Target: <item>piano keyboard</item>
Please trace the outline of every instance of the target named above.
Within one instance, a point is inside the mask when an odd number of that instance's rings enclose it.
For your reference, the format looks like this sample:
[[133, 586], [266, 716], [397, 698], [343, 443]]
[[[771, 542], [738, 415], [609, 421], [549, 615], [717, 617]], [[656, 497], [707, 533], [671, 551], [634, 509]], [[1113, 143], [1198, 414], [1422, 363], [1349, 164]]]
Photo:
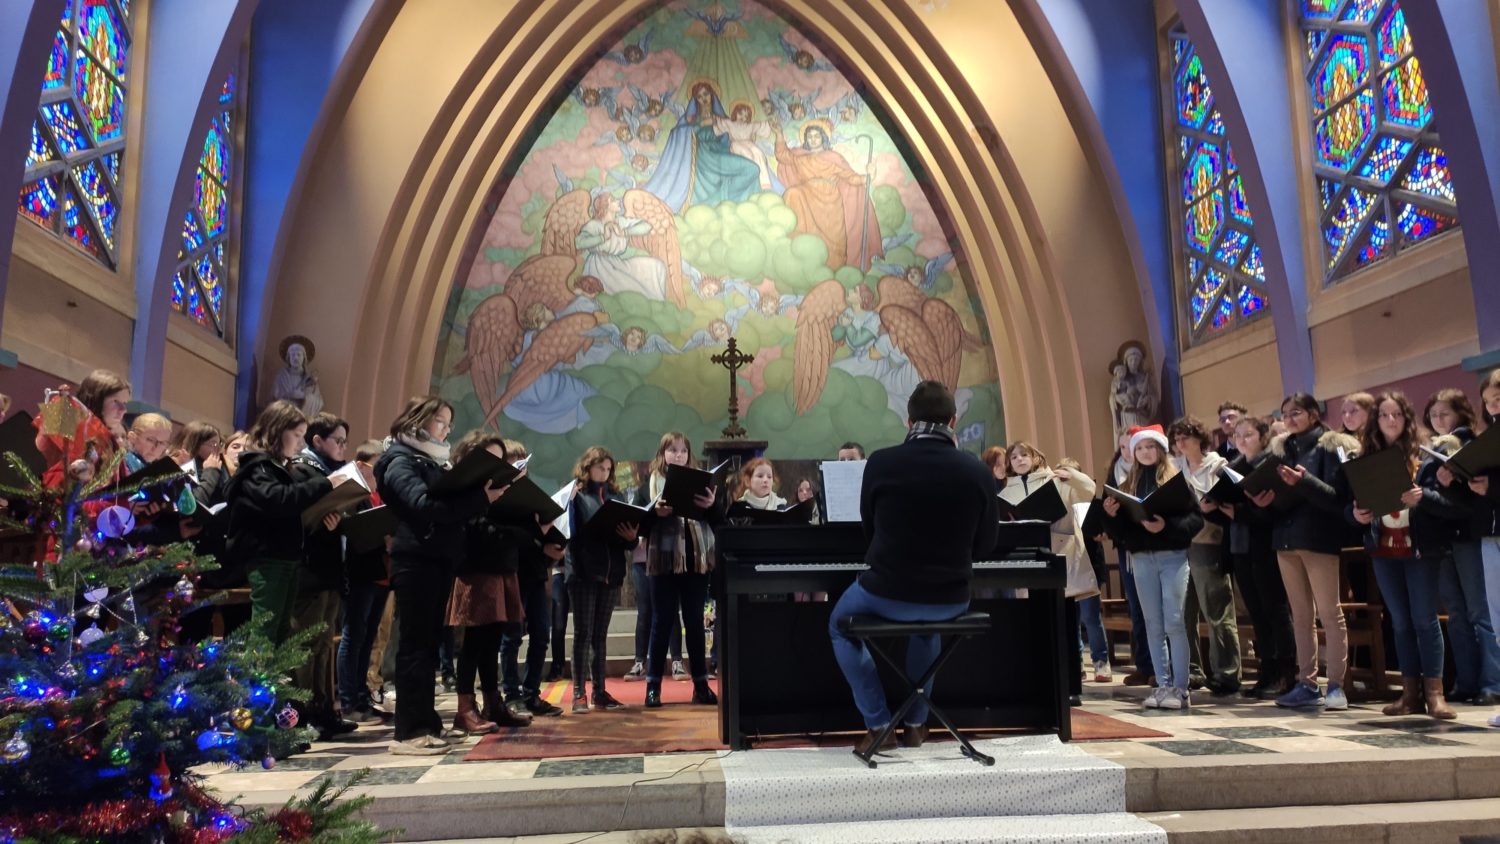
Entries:
[[[754, 566], [754, 571], [771, 573], [778, 572], [847, 571], [862, 571], [868, 568], [863, 562], [829, 562], [825, 563], [761, 563]], [[1045, 570], [1048, 566], [1048, 561], [1035, 559], [1017, 559], [1015, 560], [993, 560], [977, 561], [973, 564], [974, 570]]]

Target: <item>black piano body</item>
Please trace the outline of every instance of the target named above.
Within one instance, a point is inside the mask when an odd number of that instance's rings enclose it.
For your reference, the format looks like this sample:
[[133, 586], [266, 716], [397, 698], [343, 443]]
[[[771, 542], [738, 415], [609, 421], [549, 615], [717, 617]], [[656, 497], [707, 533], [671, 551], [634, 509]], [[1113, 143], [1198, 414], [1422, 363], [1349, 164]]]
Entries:
[[[827, 627], [833, 605], [862, 569], [866, 542], [859, 523], [836, 523], [814, 526], [725, 526], [716, 531], [719, 563], [714, 580], [721, 694], [721, 740], [737, 750], [763, 737], [861, 731], [865, 728], [833, 653]], [[1077, 646], [1077, 633], [1067, 637], [1063, 593], [1066, 580], [1065, 561], [1050, 552], [1050, 529], [1045, 523], [1003, 523], [997, 548], [985, 561], [976, 561], [971, 608], [991, 614], [991, 632], [962, 643], [936, 680], [934, 698], [958, 727], [1049, 733], [1070, 740], [1067, 672], [1073, 669], [1065, 648]], [[899, 680], [881, 667], [889, 701], [894, 708], [905, 697]], [[827, 601], [793, 601], [790, 594], [827, 592]], [[999, 597], [1000, 591], [1027, 588], [1026, 598]], [[904, 652], [904, 642], [892, 652]]]

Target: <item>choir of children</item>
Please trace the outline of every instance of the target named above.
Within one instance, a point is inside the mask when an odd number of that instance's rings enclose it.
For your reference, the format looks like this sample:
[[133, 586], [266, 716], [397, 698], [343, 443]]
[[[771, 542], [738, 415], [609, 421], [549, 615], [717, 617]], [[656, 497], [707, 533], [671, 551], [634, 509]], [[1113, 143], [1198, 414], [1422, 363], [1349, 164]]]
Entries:
[[[646, 707], [659, 707], [665, 674], [693, 680], [693, 703], [714, 705], [703, 623], [716, 538], [729, 496], [712, 485], [694, 494], [692, 513], [661, 502], [670, 466], [696, 467], [691, 441], [681, 432], [664, 432], [634, 503], [656, 508], [650, 524], [621, 523], [608, 535], [584, 527], [611, 500], [623, 501], [610, 452], [593, 446], [577, 460], [564, 516], [570, 540], [548, 525], [494, 515], [507, 486], [436, 495], [432, 489], [450, 466], [479, 449], [516, 464], [526, 447], [491, 432], [471, 431], [450, 449], [454, 409], [439, 397], [414, 397], [390, 427], [388, 439], [361, 445], [352, 458], [373, 506], [390, 506], [397, 526], [385, 546], [353, 552], [338, 537], [338, 513], [305, 530], [302, 512], [352, 475], [344, 470], [350, 426], [332, 413], [306, 418], [295, 404], [279, 400], [264, 409], [248, 432], [224, 433], [194, 421], [175, 432], [165, 417], [144, 413], [124, 427], [131, 386], [115, 374], [98, 370], [74, 393], [91, 414], [85, 440], [65, 454], [41, 441], [50, 481], [98, 472], [123, 448], [125, 472], [169, 454], [193, 479], [191, 500], [171, 505], [134, 503], [143, 541], [191, 541], [223, 564], [203, 585], [218, 588], [249, 584], [252, 622], [278, 642], [304, 626], [327, 625], [298, 684], [309, 693], [302, 715], [326, 736], [385, 719], [370, 690], [388, 636], [394, 659], [396, 753], [441, 754], [454, 739], [563, 712], [541, 697], [543, 681], [560, 679], [570, 661], [574, 712], [622, 707], [606, 689], [606, 636], [626, 575], [632, 573], [639, 615], [635, 664], [626, 679], [646, 679]], [[1442, 462], [1500, 415], [1500, 371], [1482, 382], [1478, 413], [1460, 389], [1439, 390], [1418, 413], [1402, 393], [1352, 394], [1342, 401], [1337, 432], [1324, 425], [1322, 404], [1303, 392], [1287, 397], [1276, 420], [1256, 418], [1233, 401], [1222, 404], [1214, 431], [1193, 417], [1127, 431], [1099, 485], [1069, 459], [1052, 464], [1026, 441], [989, 449], [983, 457], [997, 497], [1015, 506], [1045, 485], [1054, 485], [1069, 513], [1053, 524], [1053, 551], [1069, 560], [1069, 596], [1078, 598], [1097, 682], [1112, 677], [1098, 597], [1107, 580], [1097, 539], [1112, 539], [1133, 624], [1131, 685], [1155, 684], [1144, 706], [1184, 710], [1199, 683], [1220, 697], [1242, 688], [1236, 591], [1249, 612], [1258, 672], [1242, 695], [1296, 708], [1344, 709], [1349, 646], [1340, 601], [1339, 551], [1355, 540], [1365, 544], [1393, 629], [1404, 694], [1384, 714], [1455, 717], [1449, 701], [1500, 703], [1500, 485], [1450, 472]], [[1414, 479], [1394, 513], [1362, 508], [1343, 472], [1345, 460], [1389, 449], [1397, 449]], [[456, 675], [459, 711], [447, 729], [434, 709], [434, 682], [445, 625], [462, 631]], [[741, 467], [736, 501], [757, 509], [785, 508], [772, 462], [758, 457]], [[1120, 494], [1145, 498], [1181, 474], [1198, 506], [1166, 517], [1131, 518]], [[1251, 476], [1271, 459], [1280, 483], [1235, 501], [1218, 501], [1213, 490], [1225, 477]], [[1444, 697], [1442, 610], [1457, 669], [1452, 693]], [[1081, 512], [1092, 500], [1103, 510], [1103, 534], [1084, 536]], [[568, 614], [576, 625], [571, 661], [562, 652]], [[1199, 617], [1209, 630], [1206, 661], [1197, 650]], [[846, 442], [838, 458], [860, 459], [863, 446]], [[816, 496], [811, 481], [799, 482], [797, 501]], [[1320, 663], [1327, 665], [1326, 689], [1318, 683]], [[336, 655], [333, 628], [343, 618]], [[553, 666], [543, 678], [550, 641]], [[205, 518], [226, 506], [227, 519]]]

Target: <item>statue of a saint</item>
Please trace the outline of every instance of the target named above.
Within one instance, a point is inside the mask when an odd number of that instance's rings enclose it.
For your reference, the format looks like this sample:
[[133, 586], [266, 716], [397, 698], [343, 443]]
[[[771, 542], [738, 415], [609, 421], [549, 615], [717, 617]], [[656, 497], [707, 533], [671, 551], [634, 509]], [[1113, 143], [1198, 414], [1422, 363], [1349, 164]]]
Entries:
[[283, 339], [280, 348], [280, 355], [286, 365], [277, 375], [273, 387], [273, 399], [284, 399], [300, 406], [306, 416], [310, 417], [321, 411], [324, 404], [316, 375], [309, 367], [315, 356], [315, 347], [309, 339], [300, 335], [291, 335]]
[[1110, 363], [1111, 380], [1110, 405], [1116, 437], [1133, 427], [1154, 424], [1161, 398], [1153, 375], [1147, 364], [1144, 347], [1137, 341], [1129, 341], [1122, 345], [1116, 359]]

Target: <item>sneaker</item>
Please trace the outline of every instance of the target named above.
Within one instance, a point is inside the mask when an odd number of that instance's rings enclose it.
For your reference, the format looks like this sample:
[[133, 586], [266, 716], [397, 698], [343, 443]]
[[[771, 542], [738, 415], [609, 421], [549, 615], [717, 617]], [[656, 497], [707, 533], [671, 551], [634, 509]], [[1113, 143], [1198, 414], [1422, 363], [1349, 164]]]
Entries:
[[1110, 665], [1107, 660], [1093, 662], [1094, 674], [1094, 682], [1099, 683], [1106, 683], [1112, 681], [1112, 673]]
[[1345, 693], [1340, 686], [1330, 685], [1325, 696], [1325, 710], [1341, 711], [1347, 710], [1349, 705], [1347, 697]]
[[689, 680], [690, 676], [680, 660], [674, 660], [671, 667], [673, 679], [680, 682]]
[[625, 704], [612, 697], [607, 691], [599, 690], [594, 693], [592, 700], [592, 705], [594, 709], [613, 710], [625, 708]]
[[644, 676], [644, 664], [640, 661], [636, 661], [630, 669], [624, 676], [624, 680], [629, 681], [640, 681]]
[[1497, 713], [1489, 718], [1487, 722], [1489, 726], [1500, 728], [1500, 713]]
[[452, 749], [452, 744], [439, 737], [424, 735], [395, 743], [390, 752], [394, 755], [411, 756], [429, 756], [444, 755]]
[[1143, 707], [1148, 708], [1157, 709], [1162, 708], [1163, 700], [1167, 690], [1162, 688], [1153, 688], [1143, 701]]
[[374, 710], [373, 707], [367, 705], [358, 707], [347, 713], [348, 719], [359, 725], [379, 724], [383, 721], [381, 715]]
[[469, 733], [461, 729], [450, 727], [443, 730], [440, 736], [443, 739], [451, 741], [457, 741], [465, 739], [469, 737]]
[[541, 717], [547, 717], [560, 716], [564, 711], [560, 708], [543, 699], [539, 695], [526, 698], [523, 702], [524, 708], [534, 716]]
[[1322, 708], [1325, 703], [1325, 699], [1319, 688], [1300, 682], [1292, 690], [1276, 699], [1276, 705], [1286, 708]]
[[1164, 710], [1179, 710], [1184, 708], [1184, 701], [1188, 695], [1187, 690], [1177, 689], [1164, 689], [1160, 699], [1160, 708]]
[[572, 700], [572, 712], [576, 714], [588, 712], [590, 707], [586, 695], [580, 692], [575, 694]]

